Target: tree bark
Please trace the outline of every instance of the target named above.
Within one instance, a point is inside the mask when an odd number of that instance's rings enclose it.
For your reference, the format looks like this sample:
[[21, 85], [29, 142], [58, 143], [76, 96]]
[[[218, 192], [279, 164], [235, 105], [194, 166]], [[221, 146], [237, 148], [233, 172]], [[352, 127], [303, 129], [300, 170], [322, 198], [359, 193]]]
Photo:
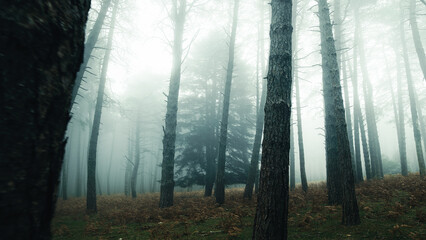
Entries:
[[69, 119], [69, 111], [71, 99], [71, 91], [78, 69], [83, 57], [84, 39], [84, 30], [91, 1], [35, 1], [10, 1], [0, 9], [0, 80], [0, 210], [1, 214], [0, 223], [1, 237], [5, 239], [51, 239], [50, 223], [54, 213], [60, 174], [66, 141], [64, 137]]
[[227, 141], [228, 119], [229, 114], [230, 98], [234, 64], [234, 59], [235, 43], [238, 20], [239, 0], [235, 0], [234, 6], [232, 26], [229, 49], [229, 54], [228, 63], [225, 86], [224, 95], [222, 117], [220, 132], [219, 151], [218, 156], [218, 160], [216, 180], [216, 187], [215, 191], [216, 203], [223, 204], [225, 199], [225, 184], [224, 180], [225, 172], [226, 150]]
[[[337, 148], [337, 158], [335, 163], [335, 174], [343, 176], [335, 180], [342, 180], [336, 184], [341, 184], [342, 194], [342, 224], [347, 225], [356, 225], [360, 223], [359, 212], [355, 192], [354, 177], [352, 167], [351, 154], [349, 144], [347, 128], [345, 121], [345, 110], [343, 105], [342, 92], [340, 84], [340, 76], [332, 30], [328, 5], [326, 0], [319, 0], [318, 3], [320, 24], [321, 40], [321, 47], [324, 93], [325, 105], [331, 110], [325, 114], [332, 114], [334, 119], [334, 124], [329, 126], [326, 122], [327, 127], [334, 126], [336, 137], [325, 141], [335, 145], [334, 148]], [[326, 138], [330, 137], [326, 135]]]
[[173, 206], [174, 176], [174, 165], [175, 149], [176, 133], [177, 119], [178, 103], [180, 83], [182, 58], [182, 46], [183, 36], [186, 14], [186, 0], [179, 0], [180, 5], [177, 7], [177, 1], [173, 1], [172, 16], [174, 23], [174, 29], [173, 56], [173, 60], [170, 80], [169, 91], [167, 98], [167, 108], [166, 112], [163, 142], [163, 152], [162, 171], [159, 208], [163, 208]]
[[73, 86], [71, 102], [71, 109], [74, 104], [80, 88], [82, 80], [88, 64], [89, 60], [97, 42], [100, 33], [106, 16], [110, 5], [112, 0], [103, 0], [101, 8], [98, 15], [95, 23], [91, 31], [88, 36], [84, 46], [84, 52], [83, 61], [77, 74], [75, 82]]
[[135, 154], [134, 163], [132, 171], [130, 183], [131, 187], [131, 192], [132, 198], [136, 198], [137, 196], [137, 192], [136, 188], [137, 182], [137, 178], [139, 169], [140, 161], [140, 110], [138, 110], [136, 124], [136, 129], [134, 143]]
[[426, 58], [423, 46], [419, 32], [416, 17], [416, 0], [410, 0], [410, 4], [409, 9], [410, 9], [409, 14], [409, 20], [411, 27], [413, 39], [416, 51], [420, 65], [421, 68], [423, 73], [424, 80], [426, 80]]
[[[400, 27], [400, 34], [402, 45], [403, 56], [405, 67], [407, 82], [409, 97], [411, 114], [415, 143], [420, 175], [423, 176], [425, 175], [425, 168], [424, 157], [422, 147], [421, 134], [419, 126], [419, 122], [417, 111], [414, 88], [409, 59], [408, 52], [405, 40], [405, 35], [404, 22], [401, 18]], [[401, 17], [404, 16], [401, 13]]]
[[87, 184], [87, 192], [86, 207], [88, 213], [97, 213], [96, 194], [96, 170], [97, 146], [100, 126], [100, 122], [102, 113], [102, 108], [104, 96], [105, 86], [109, 61], [112, 45], [116, 17], [118, 5], [118, 3], [115, 3], [111, 19], [111, 23], [108, 35], [108, 40], [105, 53], [103, 60], [100, 81], [96, 103], [91, 135], [90, 138], [88, 159]]
[[289, 161], [290, 139], [290, 118], [291, 114], [292, 80], [291, 70], [292, 66], [292, 0], [272, 0], [271, 4], [272, 10], [270, 33], [271, 42], [270, 49], [267, 91], [265, 110], [264, 138], [262, 146], [262, 162], [261, 167], [259, 189], [256, 212], [253, 229], [253, 239], [287, 239], [288, 196], [289, 190]]

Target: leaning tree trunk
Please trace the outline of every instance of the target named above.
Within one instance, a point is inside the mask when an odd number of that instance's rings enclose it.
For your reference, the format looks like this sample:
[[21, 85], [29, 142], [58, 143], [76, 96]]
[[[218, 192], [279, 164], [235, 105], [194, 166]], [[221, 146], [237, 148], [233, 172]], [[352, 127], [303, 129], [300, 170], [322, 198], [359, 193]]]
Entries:
[[104, 58], [103, 57], [102, 69], [96, 104], [95, 111], [92, 128], [89, 145], [88, 163], [87, 164], [88, 168], [87, 173], [87, 194], [86, 205], [88, 213], [93, 213], [97, 212], [96, 195], [96, 169], [97, 147], [102, 109], [105, 87], [107, 73], [112, 44], [113, 37], [114, 33], [115, 21], [118, 5], [116, 2], [112, 13], [110, 29], [108, 35], [108, 40]]
[[133, 167], [130, 182], [132, 199], [137, 197], [137, 193], [136, 189], [138, 172], [139, 168], [140, 160], [140, 110], [138, 110], [136, 124], [136, 129], [134, 143], [135, 154], [134, 163]]
[[265, 110], [264, 138], [262, 146], [262, 158], [258, 198], [256, 212], [253, 229], [253, 239], [287, 239], [288, 196], [289, 190], [289, 160], [290, 138], [290, 118], [291, 114], [292, 80], [291, 72], [292, 64], [292, 0], [272, 0], [271, 4], [272, 10], [270, 33], [271, 42], [270, 49], [267, 91]]
[[[354, 145], [353, 140], [354, 140], [352, 128], [352, 121], [350, 109], [349, 93], [348, 88], [346, 72], [345, 65], [345, 61], [342, 60], [342, 56], [341, 52], [343, 47], [344, 40], [342, 36], [342, 29], [343, 21], [341, 18], [341, 9], [340, 0], [334, 0], [334, 20], [335, 42], [337, 58], [339, 69], [342, 77], [343, 74], [342, 83], [343, 81], [344, 98], [345, 110], [348, 135], [351, 154], [352, 164], [353, 169], [356, 182], [362, 181], [362, 168], [360, 172], [358, 168], [358, 163], [354, 155]], [[359, 166], [361, 166], [361, 162], [359, 160]]]
[[372, 86], [369, 78], [369, 74], [367, 68], [367, 61], [365, 55], [360, 23], [359, 14], [359, 7], [355, 6], [355, 20], [356, 30], [357, 36], [355, 37], [358, 44], [357, 48], [359, 52], [360, 62], [363, 78], [363, 86], [365, 101], [366, 120], [368, 128], [368, 138], [370, 151], [371, 163], [371, 167], [372, 177], [379, 178], [383, 177], [381, 154], [379, 138], [377, 128], [377, 124], [376, 119], [373, 98], [374, 100]]
[[411, 114], [413, 129], [414, 137], [419, 168], [420, 175], [423, 176], [425, 175], [425, 166], [421, 140], [421, 134], [419, 126], [419, 121], [417, 112], [417, 108], [415, 98], [414, 86], [411, 71], [405, 38], [404, 22], [403, 22], [401, 17], [400, 28], [400, 34], [402, 45], [403, 56], [405, 67], [409, 97]]
[[174, 23], [174, 28], [173, 57], [172, 69], [169, 86], [169, 93], [167, 97], [167, 108], [166, 112], [163, 142], [163, 152], [162, 171], [159, 208], [163, 208], [173, 206], [173, 194], [175, 182], [174, 181], [174, 167], [175, 147], [176, 135], [177, 119], [178, 103], [180, 84], [182, 57], [182, 48], [183, 36], [186, 14], [186, 0], [180, 0], [180, 6], [178, 7], [175, 0], [172, 9], [172, 16]]
[[[266, 96], [266, 82], [264, 79], [265, 60], [264, 45], [264, 4], [262, 0], [260, 3], [260, 13], [261, 19], [259, 29], [258, 65], [260, 64], [260, 73], [262, 85], [262, 90], [259, 103], [257, 109], [256, 130], [251, 159], [250, 167], [244, 191], [244, 198], [252, 199], [253, 189], [256, 181], [256, 177], [258, 174], [260, 151], [262, 137], [264, 121], [264, 111]], [[258, 92], [259, 85], [257, 89]]]
[[[342, 181], [340, 183], [342, 191], [342, 224], [347, 225], [356, 225], [360, 223], [359, 211], [355, 193], [354, 177], [352, 167], [351, 154], [349, 144], [347, 128], [345, 121], [345, 110], [343, 105], [342, 92], [340, 84], [340, 75], [336, 55], [336, 51], [333, 36], [328, 5], [326, 0], [318, 0], [321, 40], [321, 47], [324, 93], [324, 97], [325, 101], [331, 101], [324, 104], [329, 105], [330, 112], [325, 114], [332, 114], [334, 119], [335, 138], [325, 142], [333, 143], [337, 149], [336, 170], [335, 174], [341, 174], [341, 178], [335, 178]], [[333, 126], [326, 123], [327, 127]], [[326, 135], [326, 138], [330, 137]], [[337, 169], [341, 169], [339, 172]]]
[[48, 1], [34, 0], [32, 1], [10, 1], [0, 9], [0, 167], [0, 213], [0, 230], [2, 239], [51, 239], [50, 224], [54, 211], [57, 198], [57, 190], [66, 142], [64, 138], [69, 118], [69, 111], [71, 99], [71, 90], [75, 80], [76, 73], [82, 61], [84, 45], [84, 30], [90, 4], [89, 0], [75, 1]]
[[73, 106], [82, 82], [85, 71], [86, 73], [88, 63], [92, 53], [98, 40], [99, 35], [102, 29], [103, 24], [112, 0], [103, 0], [101, 8], [98, 15], [95, 23], [91, 31], [88, 36], [84, 46], [84, 54], [83, 61], [78, 71], [72, 93], [71, 102], [71, 108]]
[[215, 195], [217, 204], [223, 204], [225, 199], [225, 184], [224, 180], [225, 174], [226, 147], [227, 143], [227, 139], [228, 119], [229, 113], [230, 97], [233, 73], [234, 63], [234, 56], [236, 33], [238, 21], [239, 0], [235, 0], [233, 15], [232, 27], [230, 43], [229, 48], [229, 54], [227, 72], [225, 85], [223, 105], [222, 118], [220, 132], [219, 149], [216, 182]]
[[426, 58], [423, 46], [419, 32], [416, 17], [416, 0], [410, 0], [409, 22], [411, 26], [412, 34], [416, 51], [423, 74], [424, 79], [426, 80]]

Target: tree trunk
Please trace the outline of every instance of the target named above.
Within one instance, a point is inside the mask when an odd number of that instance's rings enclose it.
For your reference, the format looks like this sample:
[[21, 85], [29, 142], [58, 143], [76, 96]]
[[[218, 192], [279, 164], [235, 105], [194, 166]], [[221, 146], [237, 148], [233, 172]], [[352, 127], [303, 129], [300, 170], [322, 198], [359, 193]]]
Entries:
[[80, 86], [90, 58], [93, 50], [96, 44], [104, 22], [106, 16], [110, 5], [112, 0], [103, 0], [102, 5], [94, 25], [88, 36], [84, 46], [84, 52], [83, 61], [81, 65], [77, 74], [75, 82], [73, 86], [71, 102], [71, 109], [74, 104], [77, 96]]
[[62, 188], [62, 196], [63, 200], [67, 200], [68, 198], [68, 188], [67, 190], [68, 184], [68, 170], [70, 158], [70, 146], [71, 142], [69, 143], [68, 143], [66, 148], [65, 155], [62, 168], [62, 182], [61, 180]]
[[350, 150], [351, 151], [352, 167], [354, 174], [356, 182], [359, 182], [363, 180], [362, 173], [362, 168], [358, 170], [358, 167], [361, 167], [361, 161], [357, 162], [354, 156], [354, 147], [353, 138], [354, 140], [352, 129], [352, 120], [350, 110], [350, 104], [348, 86], [345, 65], [345, 61], [342, 61], [342, 56], [341, 52], [343, 48], [343, 44], [344, 40], [342, 36], [342, 26], [343, 22], [341, 18], [341, 9], [340, 0], [334, 0], [334, 18], [335, 42], [337, 58], [338, 65], [341, 76], [343, 75], [342, 81], [343, 83], [345, 111]]
[[82, 162], [81, 153], [81, 142], [82, 142], [81, 138], [81, 134], [82, 128], [81, 130], [81, 125], [78, 125], [78, 138], [77, 145], [78, 143], [77, 152], [77, 157], [76, 176], [76, 187], [75, 189], [76, 193], [76, 197], [81, 197], [82, 191], [82, 177], [83, 179], [82, 172], [81, 160]]
[[91, 1], [48, 1], [35, 0], [22, 2], [10, 1], [0, 9], [0, 100], [0, 210], [1, 214], [0, 223], [1, 239], [51, 239], [50, 224], [55, 208], [59, 179], [66, 142], [64, 138], [69, 118], [69, 111], [71, 99], [71, 91], [78, 69], [83, 57], [84, 41], [84, 29]]
[[[405, 67], [409, 97], [411, 114], [416, 150], [419, 167], [419, 171], [421, 176], [425, 176], [425, 167], [423, 151], [422, 149], [421, 134], [419, 126], [419, 122], [417, 111], [414, 88], [408, 54], [405, 40], [405, 36], [404, 23], [401, 18], [400, 27], [400, 34], [402, 45], [403, 56]], [[404, 16], [401, 13], [401, 17]]]
[[411, 27], [413, 39], [419, 62], [422, 70], [424, 79], [426, 80], [426, 58], [422, 42], [421, 43], [421, 38], [419, 33], [418, 26], [416, 18], [416, 0], [410, 0], [410, 5], [409, 10], [410, 8], [409, 15], [409, 20]]
[[140, 157], [140, 110], [136, 110], [138, 111], [137, 115], [136, 124], [136, 129], [134, 142], [135, 156], [130, 183], [131, 187], [131, 192], [132, 198], [136, 198], [137, 197], [137, 193], [136, 189], [138, 172], [139, 171]]
[[226, 150], [227, 141], [228, 119], [229, 114], [230, 98], [234, 64], [234, 55], [235, 43], [238, 20], [239, 0], [235, 0], [234, 7], [233, 15], [232, 28], [229, 49], [229, 54], [227, 72], [225, 85], [223, 105], [222, 118], [220, 132], [219, 148], [216, 181], [216, 187], [215, 191], [216, 203], [223, 204], [225, 199], [225, 184], [224, 180], [225, 172]]
[[365, 104], [366, 118], [368, 129], [368, 138], [370, 151], [371, 163], [371, 169], [372, 177], [379, 178], [383, 177], [381, 154], [379, 138], [378, 133], [374, 105], [374, 100], [372, 86], [369, 78], [369, 74], [367, 68], [367, 63], [365, 54], [360, 23], [359, 14], [359, 7], [355, 6], [355, 21], [356, 29], [357, 37], [356, 35], [357, 48], [359, 52], [360, 59], [360, 63], [363, 77], [363, 87], [365, 100]]
[[133, 153], [134, 153], [133, 149], [132, 138], [133, 133], [132, 135], [131, 129], [129, 132], [128, 147], [128, 158], [126, 155], [126, 163], [124, 188], [124, 192], [126, 196], [129, 196], [131, 191], [131, 178], [133, 162], [132, 163], [133, 157]]
[[186, 0], [180, 0], [180, 5], [178, 8], [176, 1], [172, 1], [174, 2], [172, 9], [172, 16], [174, 24], [173, 61], [169, 89], [169, 93], [167, 97], [167, 110], [165, 120], [165, 128], [163, 128], [164, 133], [163, 142], [163, 151], [162, 172], [159, 207], [162, 208], [173, 206], [174, 176], [174, 163], [175, 149], [176, 133], [177, 119], [178, 103], [180, 83], [181, 73], [182, 51], [182, 46], [183, 36], [186, 14]]
[[294, 140], [294, 136], [293, 121], [291, 116], [290, 125], [290, 151], [289, 155], [290, 167], [290, 191], [296, 190], [295, 189], [295, 153], [294, 149], [295, 147]]
[[[354, 177], [352, 167], [351, 154], [349, 144], [347, 128], [345, 121], [345, 110], [343, 105], [342, 92], [340, 84], [340, 76], [332, 30], [332, 25], [330, 19], [328, 4], [326, 0], [318, 0], [321, 40], [321, 47], [324, 93], [325, 104], [329, 110], [326, 114], [331, 114], [334, 116], [327, 118], [333, 120], [332, 125], [326, 123], [326, 127], [334, 127], [335, 132], [333, 138], [325, 141], [336, 146], [332, 147], [337, 149], [337, 158], [335, 163], [335, 175], [341, 175], [340, 178], [334, 178], [341, 181], [336, 184], [341, 184], [342, 194], [342, 224], [347, 225], [356, 225], [360, 223], [358, 207], [355, 192]], [[330, 136], [326, 135], [326, 139]]]
[[111, 144], [110, 155], [110, 159], [108, 168], [107, 179], [107, 195], [109, 195], [111, 194], [110, 183], [111, 174], [111, 170], [113, 159], [114, 139], [115, 141], [115, 133], [113, 132], [112, 140]]
[[270, 47], [269, 68], [267, 80], [267, 94], [265, 106], [265, 114], [264, 137], [262, 148], [262, 162], [261, 167], [259, 189], [256, 212], [253, 229], [253, 239], [287, 239], [288, 196], [289, 190], [289, 166], [290, 132], [291, 100], [292, 92], [291, 90], [292, 82], [291, 70], [292, 66], [292, 0], [272, 0], [271, 4], [272, 8], [272, 14], [270, 32], [271, 43]]
[[96, 167], [97, 147], [102, 109], [105, 87], [107, 73], [112, 45], [112, 43], [114, 32], [115, 20], [117, 12], [118, 5], [119, 4], [115, 3], [111, 19], [111, 24], [108, 35], [108, 40], [104, 58], [103, 59], [102, 69], [96, 104], [95, 111], [89, 145], [88, 164], [88, 168], [87, 175], [88, 173], [87, 186], [87, 194], [86, 205], [88, 213], [93, 213], [97, 212], [96, 195]]
[[[266, 82], [264, 79], [265, 64], [264, 39], [264, 5], [263, 1], [260, 1], [260, 15], [261, 17], [259, 29], [259, 36], [258, 66], [260, 64], [260, 76], [262, 84], [262, 91], [260, 95], [260, 100], [257, 109], [256, 129], [249, 171], [246, 185], [244, 191], [244, 198], [250, 199], [252, 198], [253, 190], [256, 181], [256, 177], [258, 174], [259, 165], [260, 151], [263, 129], [264, 121], [264, 111], [266, 95]], [[257, 90], [260, 88], [257, 86]]]

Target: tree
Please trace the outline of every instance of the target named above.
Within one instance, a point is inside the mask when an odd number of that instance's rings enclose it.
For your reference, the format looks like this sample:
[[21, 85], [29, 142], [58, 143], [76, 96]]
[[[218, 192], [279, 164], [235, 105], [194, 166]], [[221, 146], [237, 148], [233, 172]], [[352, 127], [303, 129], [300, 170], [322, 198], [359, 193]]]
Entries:
[[98, 41], [99, 35], [102, 29], [103, 24], [112, 0], [102, 0], [102, 5], [92, 29], [87, 37], [85, 44], [83, 62], [80, 67], [80, 69], [77, 74], [75, 82], [73, 88], [71, 102], [71, 107], [73, 106], [82, 82], [85, 71], [86, 72], [89, 61], [92, 53], [95, 48], [95, 46]]
[[64, 136], [69, 119], [69, 110], [73, 83], [83, 56], [84, 40], [84, 29], [91, 1], [71, 1], [51, 2], [37, 0], [29, 2], [9, 2], [0, 11], [0, 65], [0, 116], [0, 166], [1, 171], [0, 186], [2, 190], [0, 194], [0, 209], [2, 216], [0, 220], [0, 229], [3, 239], [51, 239], [50, 224], [54, 211], [57, 197], [56, 192], [61, 169], [65, 146]]
[[182, 54], [182, 47], [184, 28], [187, 11], [187, 0], [173, 0], [172, 3], [173, 3], [171, 11], [171, 18], [174, 24], [174, 37], [172, 53], [173, 59], [170, 81], [169, 90], [167, 97], [167, 108], [166, 112], [163, 142], [163, 153], [162, 170], [159, 207], [162, 208], [173, 206], [173, 194], [175, 182], [174, 181], [174, 169], [175, 147], [176, 136], [177, 116], [180, 81], [181, 76]]
[[[419, 124], [419, 120], [415, 98], [415, 93], [413, 81], [411, 73], [410, 63], [409, 60], [405, 38], [405, 32], [404, 23], [402, 18], [403, 14], [401, 14], [401, 20], [399, 30], [400, 28], [400, 34], [402, 46], [403, 59], [405, 65], [406, 77], [408, 89], [410, 105], [411, 114], [413, 129], [415, 143], [420, 175], [423, 176], [426, 174], [425, 169], [424, 157], [422, 147], [421, 138], [421, 134]], [[400, 11], [402, 12], [402, 8]]]
[[269, 62], [267, 93], [265, 108], [264, 137], [262, 148], [262, 156], [258, 197], [255, 217], [253, 229], [253, 239], [287, 239], [288, 196], [289, 188], [289, 160], [290, 138], [290, 131], [292, 71], [292, 0], [272, 0], [271, 4], [272, 10], [270, 33], [271, 40]]
[[[244, 198], [252, 199], [253, 190], [258, 172], [259, 164], [260, 151], [262, 136], [264, 121], [264, 110], [266, 95], [266, 81], [263, 79], [264, 75], [265, 67], [264, 32], [264, 2], [260, 0], [260, 18], [261, 18], [259, 26], [258, 55], [257, 59], [258, 61], [257, 66], [260, 61], [260, 74], [262, 85], [262, 90], [261, 94], [260, 101], [257, 100], [258, 107], [256, 108], [257, 112], [256, 125], [256, 129], [251, 159], [250, 166], [244, 191]], [[259, 88], [257, 85], [257, 92]]]
[[232, 28], [230, 39], [228, 63], [224, 93], [223, 108], [222, 115], [222, 119], [220, 129], [219, 150], [217, 167], [216, 184], [215, 192], [216, 202], [223, 205], [225, 198], [225, 171], [226, 151], [228, 128], [228, 122], [230, 99], [232, 82], [234, 65], [235, 43], [238, 20], [239, 0], [235, 0], [234, 5]]
[[368, 139], [370, 151], [371, 165], [371, 173], [372, 177], [377, 178], [382, 178], [383, 176], [380, 144], [379, 139], [377, 128], [376, 116], [374, 106], [374, 99], [372, 86], [371, 84], [367, 67], [367, 62], [364, 50], [364, 46], [363, 42], [359, 12], [360, 4], [361, 3], [355, 2], [354, 10], [355, 20], [355, 31], [357, 34], [355, 38], [360, 59], [360, 63], [363, 79], [363, 88], [365, 104], [366, 118], [368, 133]]
[[[86, 207], [88, 213], [97, 213], [96, 192], [96, 168], [97, 146], [100, 126], [100, 122], [102, 113], [102, 107], [104, 99], [104, 95], [107, 73], [111, 51], [115, 25], [117, 11], [118, 9], [118, 2], [114, 2], [114, 7], [112, 13], [110, 27], [108, 34], [108, 40], [105, 53], [103, 60], [99, 86], [97, 97], [93, 122], [89, 145], [89, 149], [87, 166], [87, 192]], [[101, 190], [99, 186], [98, 188], [99, 192]]]
[[411, 26], [412, 34], [415, 47], [418, 58], [423, 74], [424, 79], [426, 80], [426, 58], [423, 46], [419, 32], [416, 17], [416, 0], [410, 0], [409, 13], [409, 22]]
[[140, 161], [140, 110], [138, 110], [137, 114], [136, 125], [136, 129], [134, 143], [135, 155], [132, 172], [131, 173], [130, 182], [131, 194], [132, 198], [136, 198], [137, 197], [136, 188], [137, 179]]
[[327, 149], [335, 149], [338, 158], [332, 158], [336, 162], [327, 163], [327, 172], [329, 166], [334, 165], [332, 169], [333, 174], [336, 178], [330, 180], [339, 182], [330, 184], [341, 185], [342, 195], [342, 224], [347, 225], [355, 225], [360, 223], [358, 206], [355, 193], [354, 178], [347, 129], [345, 121], [345, 110], [343, 105], [342, 92], [340, 82], [340, 77], [335, 45], [332, 31], [332, 27], [327, 0], [318, 0], [321, 40], [321, 47], [323, 78], [323, 88], [326, 113], [326, 145]]

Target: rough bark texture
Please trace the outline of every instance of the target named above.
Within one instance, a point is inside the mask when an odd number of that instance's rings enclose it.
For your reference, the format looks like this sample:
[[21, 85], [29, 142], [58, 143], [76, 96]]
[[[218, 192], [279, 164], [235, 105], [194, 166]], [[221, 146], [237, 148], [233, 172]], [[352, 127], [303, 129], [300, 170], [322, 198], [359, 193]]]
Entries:
[[57, 196], [57, 190], [65, 144], [64, 136], [69, 119], [69, 110], [71, 99], [71, 91], [78, 69], [83, 57], [84, 33], [90, 1], [61, 1], [36, 0], [32, 1], [10, 1], [0, 9], [0, 80], [0, 210], [1, 214], [0, 223], [1, 239], [51, 239], [50, 222], [53, 215]]
[[416, 18], [416, 0], [410, 0], [410, 5], [409, 10], [410, 8], [409, 15], [409, 20], [411, 27], [413, 39], [416, 51], [418, 58], [423, 74], [424, 80], [426, 80], [426, 58], [423, 46], [419, 32], [418, 26]]
[[270, 47], [269, 68], [267, 79], [267, 96], [265, 106], [265, 114], [264, 137], [262, 148], [262, 159], [258, 198], [253, 230], [253, 239], [287, 239], [287, 232], [289, 169], [290, 129], [291, 101], [292, 93], [291, 89], [292, 83], [292, 76], [291, 72], [292, 64], [292, 0], [272, 0], [271, 4], [272, 10], [272, 14], [270, 32], [271, 43]]
[[76, 77], [75, 83], [73, 87], [71, 102], [71, 109], [75, 101], [76, 97], [77, 97], [80, 86], [90, 58], [93, 50], [96, 44], [104, 22], [106, 16], [110, 5], [112, 0], [103, 0], [102, 5], [94, 25], [88, 36], [84, 46], [84, 54], [83, 61], [80, 67]]
[[401, 37], [403, 57], [404, 61], [406, 74], [410, 105], [411, 114], [413, 129], [415, 143], [420, 175], [423, 176], [425, 175], [425, 168], [424, 157], [422, 147], [421, 134], [419, 126], [416, 102], [415, 99], [415, 93], [411, 71], [407, 47], [406, 45], [405, 38], [404, 22], [401, 19], [400, 26], [400, 37]]
[[225, 86], [224, 95], [222, 117], [220, 132], [219, 148], [216, 181], [216, 187], [215, 192], [216, 202], [223, 205], [225, 198], [225, 184], [224, 180], [225, 172], [226, 150], [227, 140], [228, 118], [229, 114], [230, 98], [234, 64], [235, 43], [238, 20], [239, 0], [235, 0], [234, 6], [232, 26], [231, 36], [230, 40], [229, 49], [229, 53], [227, 70]]
[[[337, 168], [336, 171], [334, 174], [341, 174], [340, 182], [336, 183], [341, 185], [342, 193], [342, 224], [347, 225], [355, 225], [360, 223], [358, 207], [355, 192], [354, 178], [346, 123], [345, 120], [345, 110], [343, 105], [342, 92], [340, 84], [340, 77], [336, 54], [335, 46], [330, 18], [328, 5], [326, 0], [319, 0], [318, 3], [320, 24], [322, 65], [323, 73], [324, 97], [325, 101], [331, 101], [324, 103], [332, 110], [328, 113], [334, 115], [334, 123], [336, 138], [329, 142], [337, 147], [337, 156], [335, 164]], [[337, 169], [342, 169], [338, 172]], [[329, 126], [326, 122], [326, 126]]]
[[368, 138], [370, 151], [371, 165], [371, 173], [372, 177], [377, 178], [382, 178], [383, 176], [381, 153], [378, 131], [377, 130], [377, 126], [373, 99], [374, 99], [372, 86], [369, 77], [367, 66], [367, 62], [364, 50], [363, 40], [362, 36], [361, 27], [359, 16], [359, 7], [355, 6], [355, 16], [356, 34], [357, 32], [356, 41], [358, 44], [357, 48], [359, 52], [360, 62], [363, 78], [363, 88], [365, 100], [366, 121], [368, 128]]
[[[87, 164], [88, 168], [87, 175], [87, 194], [86, 205], [88, 213], [93, 213], [97, 212], [96, 195], [96, 170], [97, 146], [100, 126], [100, 122], [102, 113], [102, 108], [104, 96], [105, 87], [109, 61], [111, 51], [114, 32], [115, 20], [117, 12], [117, 3], [115, 3], [114, 9], [112, 13], [110, 29], [108, 35], [108, 40], [105, 53], [103, 60], [99, 87], [97, 97], [93, 122], [89, 145], [88, 161]], [[101, 189], [99, 188], [99, 192], [101, 195]]]

